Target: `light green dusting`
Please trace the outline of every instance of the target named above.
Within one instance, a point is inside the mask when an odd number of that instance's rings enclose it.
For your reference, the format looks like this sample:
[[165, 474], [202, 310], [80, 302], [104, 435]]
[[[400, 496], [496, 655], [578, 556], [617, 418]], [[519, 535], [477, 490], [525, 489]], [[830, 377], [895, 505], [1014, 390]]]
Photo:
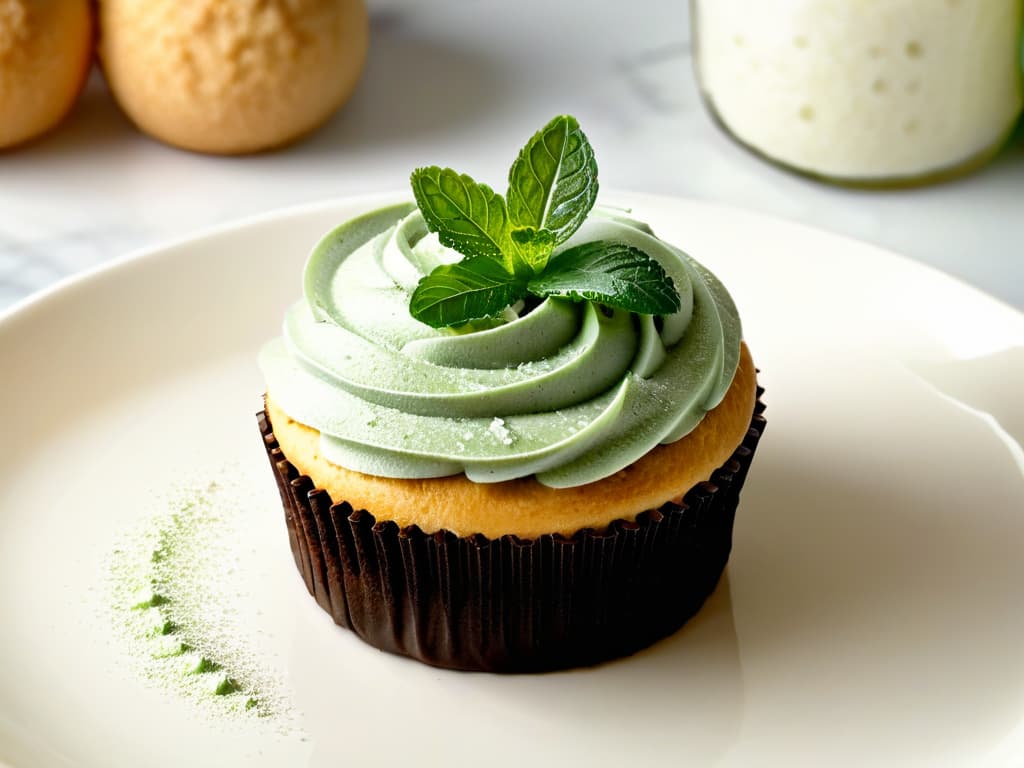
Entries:
[[148, 682], [228, 716], [269, 718], [288, 713], [275, 676], [257, 658], [251, 633], [240, 622], [234, 610], [237, 588], [238, 579], [224, 578], [234, 573], [242, 512], [230, 502], [230, 494], [214, 482], [199, 488], [182, 490], [152, 515], [141, 514], [139, 528], [129, 533], [109, 558], [109, 596], [116, 629], [126, 645], [129, 659]]

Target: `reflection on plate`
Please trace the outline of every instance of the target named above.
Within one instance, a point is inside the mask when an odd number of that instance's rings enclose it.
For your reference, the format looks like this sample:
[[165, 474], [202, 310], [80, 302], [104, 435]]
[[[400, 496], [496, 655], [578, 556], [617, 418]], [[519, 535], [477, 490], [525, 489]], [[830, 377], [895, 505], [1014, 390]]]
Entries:
[[[482, 759], [494, 766], [565, 760], [599, 766], [629, 764], [1018, 764], [1024, 739], [1024, 558], [1024, 470], [1019, 392], [1024, 390], [1024, 317], [947, 277], [868, 246], [768, 218], [681, 200], [634, 196], [616, 199], [717, 272], [734, 294], [767, 391], [771, 425], [744, 491], [728, 575], [704, 610], [677, 635], [632, 658], [591, 669], [539, 676], [505, 677], [445, 672], [381, 654], [334, 626], [306, 595], [292, 565], [280, 513], [253, 419], [262, 389], [254, 354], [299, 292], [300, 263], [321, 232], [384, 198], [349, 200], [268, 216], [161, 249], [72, 282], [0, 319], [0, 401], [6, 404], [0, 462], [0, 760], [16, 766], [210, 765], [461, 764]], [[288, 688], [304, 737], [249, 720], [223, 723], [134, 675], [97, 603], [105, 560], [120, 535], [152, 511], [169, 488], [226, 479], [244, 492], [250, 522], [237, 544], [256, 554], [245, 623]]]

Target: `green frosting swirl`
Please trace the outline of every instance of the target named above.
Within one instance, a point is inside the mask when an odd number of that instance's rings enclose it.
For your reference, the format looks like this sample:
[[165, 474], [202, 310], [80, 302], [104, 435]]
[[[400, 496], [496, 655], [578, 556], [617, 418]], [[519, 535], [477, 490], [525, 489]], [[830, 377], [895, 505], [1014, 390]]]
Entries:
[[606, 209], [596, 209], [563, 248], [595, 240], [612, 240], [635, 246], [660, 261], [680, 293], [681, 311], [661, 319], [560, 299], [547, 299], [529, 311], [516, 306], [492, 322], [458, 330], [430, 328], [408, 314], [409, 295], [421, 277], [440, 264], [458, 261], [462, 256], [440, 245], [412, 203], [385, 208], [343, 224], [325, 236], [310, 255], [304, 274], [304, 298], [286, 313], [282, 337], [269, 342], [260, 353], [260, 364], [273, 400], [296, 421], [320, 430], [322, 455], [333, 463], [375, 476], [422, 478], [463, 473], [476, 482], [496, 482], [531, 475], [552, 488], [581, 485], [616, 473], [660, 443], [674, 442], [689, 432], [726, 395], [738, 364], [741, 329], [735, 306], [724, 287], [710, 272], [679, 250], [657, 239], [647, 226]]

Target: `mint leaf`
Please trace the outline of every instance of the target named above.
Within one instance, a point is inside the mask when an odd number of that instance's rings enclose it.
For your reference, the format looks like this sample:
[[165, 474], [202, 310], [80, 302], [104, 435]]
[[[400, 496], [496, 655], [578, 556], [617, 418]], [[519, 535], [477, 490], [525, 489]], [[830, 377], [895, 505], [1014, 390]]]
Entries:
[[592, 148], [575, 118], [564, 115], [553, 119], [529, 140], [510, 169], [507, 199], [509, 219], [514, 227], [544, 228], [553, 232], [556, 244], [566, 241], [580, 226], [596, 201], [598, 188], [597, 167]]
[[676, 312], [680, 307], [679, 296], [671, 279], [657, 261], [635, 247], [612, 241], [595, 241], [570, 248], [551, 258], [544, 272], [530, 281], [528, 287], [530, 293], [540, 297], [557, 296], [594, 301], [641, 314], [666, 315]]
[[525, 280], [511, 274], [499, 263], [486, 256], [474, 256], [457, 263], [438, 267], [420, 281], [413, 293], [410, 302], [410, 312], [414, 318], [435, 328], [459, 325], [469, 321], [494, 316], [527, 294]]
[[416, 169], [410, 179], [416, 200], [428, 228], [438, 234], [441, 243], [465, 255], [463, 262], [438, 267], [418, 283], [410, 299], [410, 313], [417, 319], [434, 327], [449, 327], [494, 316], [527, 294], [594, 301], [641, 314], [666, 315], [679, 311], [680, 299], [671, 279], [657, 261], [633, 246], [611, 241], [588, 242], [552, 256], [556, 245], [565, 242], [580, 227], [595, 203], [598, 189], [597, 167], [592, 148], [574, 117], [564, 115], [554, 118], [524, 146], [510, 169], [507, 201], [489, 187], [451, 169], [433, 166]]
[[518, 258], [528, 265], [533, 275], [539, 273], [544, 269], [555, 246], [554, 234], [548, 230], [544, 229], [539, 230], [532, 227], [522, 227], [511, 230], [511, 239], [517, 252]]
[[436, 166], [416, 169], [411, 175], [411, 183], [417, 204], [429, 229], [438, 233], [441, 243], [456, 250], [466, 256], [484, 256], [502, 263], [510, 273], [514, 265], [507, 251], [509, 223], [504, 199], [486, 185], [477, 183], [467, 175], [461, 175], [449, 168], [442, 169]]

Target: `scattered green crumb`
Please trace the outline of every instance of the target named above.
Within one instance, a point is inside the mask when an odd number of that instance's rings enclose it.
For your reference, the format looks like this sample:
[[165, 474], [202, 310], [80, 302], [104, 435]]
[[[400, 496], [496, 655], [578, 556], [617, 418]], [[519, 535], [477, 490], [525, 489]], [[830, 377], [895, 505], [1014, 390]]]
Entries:
[[154, 658], [161, 658], [179, 657], [192, 652], [193, 648], [188, 643], [173, 643], [169, 648], [155, 650], [153, 653]]
[[239, 589], [224, 584], [237, 568], [237, 540], [243, 519], [238, 507], [218, 482], [181, 491], [162, 508], [140, 518], [140, 526], [112, 548], [108, 566], [108, 595], [115, 627], [126, 644], [129, 659], [149, 683], [192, 699], [223, 714], [265, 718], [285, 714], [288, 709], [277, 680], [254, 655], [251, 630], [241, 624], [234, 608]]
[[189, 672], [192, 674], [202, 674], [210, 672], [218, 671], [222, 668], [220, 664], [211, 660], [204, 656], [200, 658], [198, 664]]
[[167, 635], [172, 634], [178, 630], [178, 626], [172, 621], [168, 619], [164, 621], [162, 625], [157, 629], [158, 634], [163, 635]]
[[[241, 689], [238, 683], [229, 677], [225, 677], [217, 686], [214, 691], [216, 695], [227, 695], [239, 692]], [[247, 700], [245, 707], [247, 710], [253, 708], [249, 706], [249, 702], [256, 700], [251, 698]]]
[[132, 606], [132, 610], [143, 610], [164, 605], [168, 602], [169, 599], [158, 593], [155, 593], [147, 599]]

